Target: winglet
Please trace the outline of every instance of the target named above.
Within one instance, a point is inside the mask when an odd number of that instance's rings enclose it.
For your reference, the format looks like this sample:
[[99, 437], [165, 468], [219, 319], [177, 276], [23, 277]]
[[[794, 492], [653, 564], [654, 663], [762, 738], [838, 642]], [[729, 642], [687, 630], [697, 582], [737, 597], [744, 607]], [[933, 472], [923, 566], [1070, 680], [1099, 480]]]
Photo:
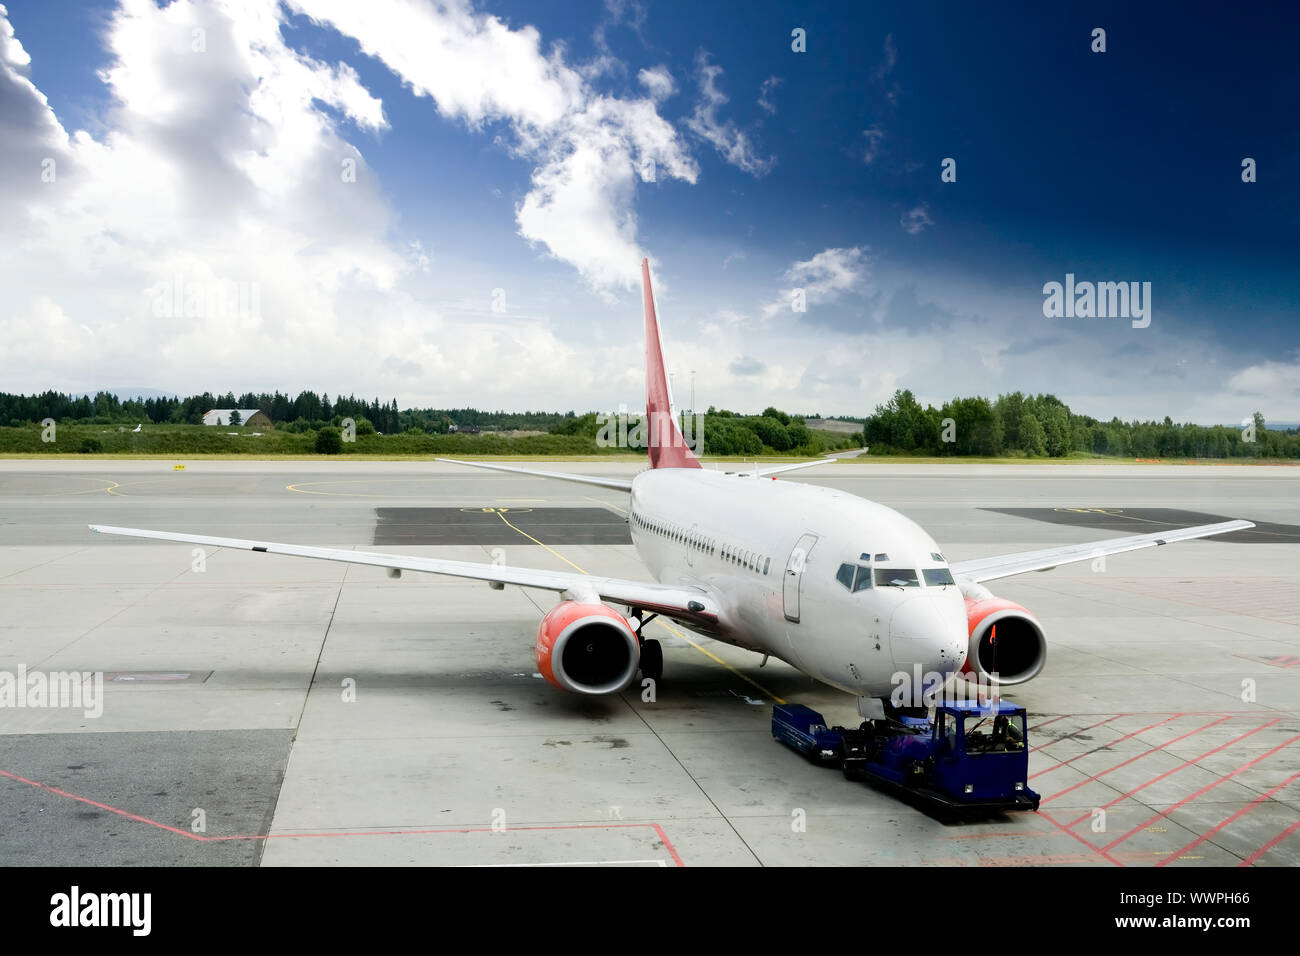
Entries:
[[678, 425], [672, 404], [663, 357], [661, 341], [652, 292], [648, 259], [643, 259], [642, 265], [646, 370], [646, 434], [647, 448], [652, 468], [701, 468], [700, 463], [687, 444]]

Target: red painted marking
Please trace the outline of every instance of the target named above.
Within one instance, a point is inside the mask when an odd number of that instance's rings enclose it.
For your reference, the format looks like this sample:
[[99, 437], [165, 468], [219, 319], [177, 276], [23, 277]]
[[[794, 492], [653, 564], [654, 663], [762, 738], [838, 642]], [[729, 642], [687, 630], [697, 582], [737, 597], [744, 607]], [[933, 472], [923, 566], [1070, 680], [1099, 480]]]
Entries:
[[[1157, 864], [1157, 866], [1164, 866], [1200, 844], [1245, 814], [1300, 777], [1300, 770], [1280, 784], [1260, 796], [1196, 839]], [[1247, 865], [1290, 832], [1300, 825], [1299, 820], [1245, 860], [1241, 865]]]
[[1125, 865], [1117, 860], [1104, 849], [1097, 847], [1074, 832], [1066, 826], [1061, 824], [1048, 814], [1040, 809], [1037, 814], [1065, 833], [1082, 843], [1092, 851], [1117, 866]]
[[1262, 855], [1284, 839], [1294, 833], [1300, 826], [1300, 820], [1299, 819], [1276, 837], [1244, 860], [1237, 866], [1241, 867], [1252, 865]]
[[495, 828], [489, 827], [447, 828], [400, 830], [375, 830], [348, 832], [267, 834], [255, 835], [206, 836], [197, 834], [26, 778], [1, 769], [0, 776], [85, 804], [200, 842], [218, 842], [281, 839], [431, 835], [461, 833], [575, 830], [592, 829], [653, 828], [678, 867], [684, 867], [682, 859], [659, 823], [641, 823], [546, 825]]
[[1033, 749], [1040, 750], [1059, 742], [1071, 739], [1077, 735], [1093, 729], [1120, 717], [1129, 716], [1128, 714], [1115, 714], [1095, 724], [1070, 733], [1060, 738], [1059, 737]]
[[683, 867], [684, 863], [678, 854], [673, 845], [659, 824], [655, 823], [653, 826], [678, 867]]
[[1105, 750], [1118, 743], [1159, 726], [1179, 718], [1182, 714], [1175, 714], [1141, 729], [1125, 735], [1101, 747], [1085, 752], [1063, 761], [1036, 773], [1030, 775], [1028, 779], [1033, 779], [1044, 774], [1068, 765], [1076, 760]]
[[[1109, 850], [1157, 820], [1164, 818], [1172, 811], [1223, 783], [1281, 749], [1300, 739], [1300, 733], [1290, 739], [1242, 765], [1229, 773], [1219, 777], [1211, 783], [1156, 814], [1110, 843], [1104, 849]], [[1144, 787], [1219, 750], [1279, 721], [1275, 720], [1225, 744], [1168, 772], [1143, 785]]]
[[0, 775], [42, 790], [85, 804], [186, 837], [200, 841], [208, 839], [181, 829], [98, 802], [42, 783], [30, 780], [8, 771], [0, 770]]
[[1280, 668], [1290, 668], [1300, 666], [1300, 657], [1288, 656], [1276, 656], [1270, 657], [1266, 656], [1244, 655], [1233, 655], [1237, 658]]
[[1066, 717], [1072, 715], [1061, 715], [1034, 725], [1028, 728], [1031, 732], [1039, 728], [1063, 719]]
[[[1088, 776], [1088, 778], [1045, 799], [1041, 802], [1046, 803], [1115, 771], [1143, 757], [1159, 751], [1181, 740], [1199, 733], [1231, 718], [1226, 716], [1188, 732], [1165, 743], [1138, 754], [1094, 776]], [[1087, 813], [1073, 821], [1068, 825], [1073, 826], [1091, 815]]]

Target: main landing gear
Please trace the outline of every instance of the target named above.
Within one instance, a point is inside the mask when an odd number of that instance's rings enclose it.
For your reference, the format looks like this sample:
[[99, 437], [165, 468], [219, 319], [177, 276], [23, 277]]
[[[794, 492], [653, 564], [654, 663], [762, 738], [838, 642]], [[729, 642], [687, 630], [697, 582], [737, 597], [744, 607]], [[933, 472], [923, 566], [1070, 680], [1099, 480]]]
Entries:
[[644, 626], [654, 620], [658, 615], [653, 614], [643, 618], [640, 611], [636, 611], [635, 616], [628, 621], [634, 625], [636, 635], [640, 643], [640, 670], [643, 678], [648, 678], [657, 682], [662, 679], [663, 669], [663, 656], [661, 644], [656, 639], [647, 639], [642, 636], [642, 630]]

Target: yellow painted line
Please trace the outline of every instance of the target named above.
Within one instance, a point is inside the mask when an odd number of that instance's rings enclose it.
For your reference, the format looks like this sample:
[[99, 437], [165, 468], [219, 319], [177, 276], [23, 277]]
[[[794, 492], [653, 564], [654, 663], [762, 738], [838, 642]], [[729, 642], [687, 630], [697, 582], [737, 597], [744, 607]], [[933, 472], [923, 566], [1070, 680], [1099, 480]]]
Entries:
[[[674, 635], [680, 638], [710, 659], [755, 688], [778, 704], [785, 704], [786, 701], [724, 660], [702, 646], [682, 632], [669, 624], [661, 617], [657, 617], [655, 621]], [[565, 557], [544, 543], [513, 525], [500, 511], [497, 516], [513, 530], [541, 547], [584, 575], [590, 575], [587, 571]]]
[[627, 510], [611, 503], [589, 496], [584, 495], [583, 497], [587, 500], [594, 502], [600, 505], [617, 511], [625, 515], [629, 514]]
[[1144, 518], [1133, 515], [1119, 509], [1085, 508], [1060, 508], [1056, 511], [1079, 513], [1093, 513], [1107, 516], [1118, 517], [1123, 519], [1148, 523], [1154, 523], [1165, 527], [1176, 528], [1184, 527], [1184, 525], [1179, 525], [1154, 519]]
[[59, 492], [30, 495], [24, 497], [53, 497], [70, 496], [86, 494], [94, 494], [104, 492], [112, 493], [112, 489], [120, 485], [113, 480], [100, 477], [72, 475], [36, 475], [31, 477], [45, 478], [68, 479], [90, 481], [108, 482], [108, 486], [94, 488], [73, 492]]
[[[124, 483], [113, 482], [113, 488], [125, 488], [149, 483], [172, 482], [176, 479], [170, 476], [166, 477], [140, 479]], [[133, 497], [122, 492], [109, 489], [103, 489], [110, 494], [123, 497]]]
[[513, 530], [532, 541], [582, 574], [588, 575], [589, 573], [556, 551], [537, 539], [518, 528], [509, 521], [501, 511], [495, 512], [503, 522]]
[[784, 705], [786, 701], [765, 687], [705, 648], [661, 618], [657, 618], [656, 622], [673, 634], [686, 642], [703, 654], [757, 689], [776, 703]]

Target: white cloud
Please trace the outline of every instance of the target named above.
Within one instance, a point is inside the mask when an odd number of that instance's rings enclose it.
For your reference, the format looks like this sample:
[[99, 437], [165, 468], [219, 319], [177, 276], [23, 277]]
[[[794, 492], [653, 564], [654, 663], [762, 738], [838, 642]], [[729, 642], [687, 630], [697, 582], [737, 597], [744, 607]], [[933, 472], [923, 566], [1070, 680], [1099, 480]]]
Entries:
[[[640, 74], [652, 98], [621, 99], [598, 95], [558, 49], [544, 53], [539, 33], [531, 26], [512, 29], [495, 16], [475, 12], [462, 0], [436, 6], [428, 3], [359, 5], [348, 0], [290, 0], [299, 10], [357, 40], [363, 51], [381, 60], [419, 95], [429, 95], [441, 113], [476, 128], [497, 120], [510, 126], [514, 153], [536, 162], [530, 191], [515, 209], [520, 236], [543, 245], [552, 256], [572, 264], [596, 291], [636, 287], [642, 251], [636, 242], [636, 218], [632, 209], [636, 179], [660, 181], [668, 177], [694, 183], [699, 169], [671, 125], [658, 114], [655, 102], [672, 78], [663, 67]], [[613, 4], [610, 17], [638, 21], [637, 5]]]
[[1291, 362], [1269, 361], [1246, 366], [1229, 377], [1227, 387], [1237, 396], [1272, 405], [1283, 404], [1294, 411], [1300, 398], [1300, 352]]
[[722, 121], [718, 117], [718, 110], [727, 103], [728, 99], [717, 86], [717, 79], [723, 72], [722, 67], [709, 63], [708, 53], [701, 50], [697, 57], [696, 66], [700, 92], [700, 99], [686, 124], [690, 130], [715, 147], [727, 162], [757, 177], [763, 176], [773, 168], [777, 158], [759, 156], [749, 134], [740, 129], [733, 120]]
[[[102, 78], [110, 99], [95, 128], [69, 136], [28, 74], [29, 59], [3, 12], [0, 21], [0, 205], [0, 365], [8, 390], [89, 389], [124, 381], [170, 389], [352, 387], [386, 392], [391, 377], [404, 403], [460, 400], [465, 394], [508, 393], [525, 405], [551, 407], [557, 395], [603, 394], [609, 368], [638, 369], [637, 348], [621, 335], [612, 346], [586, 343], [580, 360], [568, 334], [541, 321], [496, 325], [481, 320], [446, 349], [448, 323], [429, 304], [462, 263], [397, 230], [399, 223], [364, 155], [373, 133], [387, 126], [383, 106], [346, 63], [328, 64], [288, 47], [281, 32], [285, 12], [272, 0], [176, 1], [161, 9], [146, 0], [128, 0], [104, 17]], [[472, 129], [505, 122], [512, 151], [534, 163], [533, 185], [516, 205], [519, 232], [573, 265], [598, 290], [635, 284], [640, 256], [632, 205], [636, 178], [695, 180], [698, 167], [651, 99], [598, 97], [530, 28], [514, 29], [461, 5], [370, 5], [362, 18], [344, 4], [300, 6], [346, 20], [375, 54], [403, 65], [403, 78]], [[225, 311], [215, 291], [243, 289], [245, 309]]]
[[646, 89], [653, 100], [660, 102], [672, 96], [677, 90], [677, 85], [671, 73], [666, 66], [661, 65], [651, 68], [643, 68], [637, 73], [638, 80]]
[[776, 299], [763, 307], [762, 313], [766, 320], [784, 312], [791, 312], [793, 298], [796, 291], [802, 290], [806, 305], [809, 309], [834, 302], [847, 293], [862, 293], [868, 291], [867, 274], [867, 249], [863, 246], [841, 248], [828, 248], [805, 261], [796, 261], [786, 270], [785, 277], [793, 286], [780, 290]]
[[898, 56], [897, 49], [891, 34], [886, 34], [883, 46], [883, 59], [874, 72], [876, 79], [882, 79], [890, 73], [896, 65]]
[[782, 84], [783, 80], [775, 76], [770, 76], [760, 85], [760, 93], [757, 104], [768, 113], [776, 114], [776, 105], [770, 100], [770, 95], [776, 88]]
[[609, 51], [608, 34], [612, 29], [625, 24], [644, 42], [643, 31], [648, 12], [646, 6], [636, 0], [604, 0], [604, 15], [592, 33], [593, 41], [599, 50]]
[[934, 224], [928, 213], [928, 207], [927, 203], [921, 203], [903, 215], [900, 219], [900, 224], [905, 232], [911, 235], [919, 234], [928, 226]]
[[[347, 137], [383, 126], [383, 108], [345, 64], [332, 66], [287, 48], [280, 33], [281, 15], [274, 3], [200, 5], [181, 0], [161, 9], [143, 0], [131, 0], [104, 18], [105, 82], [111, 100], [95, 134], [68, 135], [27, 75], [28, 57], [0, 11], [0, 189], [0, 365], [7, 390], [88, 389], [127, 382], [176, 390], [353, 387], [387, 393], [390, 378], [404, 401], [436, 402], [516, 368], [535, 391], [524, 403], [543, 404], [561, 388], [595, 387], [559, 335], [542, 324], [498, 328], [481, 322], [449, 350], [443, 317], [408, 291], [409, 282], [434, 268], [421, 241], [394, 234], [397, 221], [362, 153]], [[654, 152], [666, 132], [638, 116], [628, 149]], [[201, 53], [192, 49], [195, 28], [204, 30]], [[212, 294], [228, 288], [245, 294], [227, 299]]]
[[862, 135], [865, 142], [861, 153], [864, 164], [871, 165], [879, 155], [881, 145], [886, 135], [884, 131], [876, 125], [862, 131]]
[[555, 53], [549, 57], [542, 53], [540, 33], [531, 25], [513, 29], [496, 17], [477, 13], [461, 0], [451, 0], [447, 4], [381, 2], [360, 4], [346, 0], [289, 0], [294, 9], [357, 40], [363, 52], [382, 61], [420, 96], [430, 96], [443, 116], [461, 119], [476, 128], [491, 120], [506, 119], [516, 122], [524, 133], [539, 136], [581, 105], [584, 97], [582, 78]]
[[748, 355], [742, 355], [730, 363], [728, 369], [732, 375], [739, 377], [748, 377], [761, 374], [766, 370], [766, 364]]
[[625, 101], [599, 96], [569, 119], [563, 132], [549, 144], [532, 178], [532, 189], [517, 208], [519, 231], [523, 237], [545, 244], [551, 254], [578, 267], [594, 288], [635, 287], [639, 279], [639, 262], [643, 255], [636, 241], [636, 218], [631, 208], [636, 178], [648, 178], [652, 168], [655, 180], [665, 175], [693, 182], [698, 172], [693, 160], [681, 150], [674, 128], [658, 115], [650, 100]]

